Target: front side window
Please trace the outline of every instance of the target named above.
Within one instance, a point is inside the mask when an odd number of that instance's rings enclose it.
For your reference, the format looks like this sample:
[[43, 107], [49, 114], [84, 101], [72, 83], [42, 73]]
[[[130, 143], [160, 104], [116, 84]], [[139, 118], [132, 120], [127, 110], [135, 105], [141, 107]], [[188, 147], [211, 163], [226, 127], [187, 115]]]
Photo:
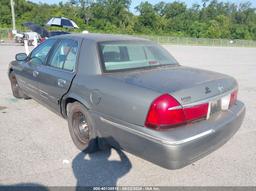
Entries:
[[70, 71], [73, 71], [75, 67], [78, 51], [78, 43], [75, 41], [67, 39], [68, 40], [65, 40], [61, 41], [58, 47], [54, 53], [49, 65], [53, 67]]
[[40, 60], [41, 63], [44, 64], [46, 60], [47, 56], [49, 53], [51, 49], [54, 45], [56, 41], [55, 39], [51, 39], [47, 40], [43, 43], [41, 44], [33, 50], [30, 56], [31, 59], [35, 59]]
[[130, 69], [131, 70], [141, 68], [147, 68], [156, 66], [173, 65], [177, 65], [177, 61], [164, 49], [160, 46], [156, 44], [151, 43], [144, 41], [110, 41], [106, 42], [99, 43], [99, 49], [102, 60], [103, 67], [106, 72], [111, 72]]

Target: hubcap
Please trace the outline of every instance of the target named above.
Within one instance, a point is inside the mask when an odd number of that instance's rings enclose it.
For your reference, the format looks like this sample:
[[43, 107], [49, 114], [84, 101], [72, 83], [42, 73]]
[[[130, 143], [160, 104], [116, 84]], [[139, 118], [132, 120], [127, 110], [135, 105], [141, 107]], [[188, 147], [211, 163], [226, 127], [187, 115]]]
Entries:
[[80, 118], [79, 129], [81, 133], [87, 133], [88, 131], [88, 124], [84, 118], [82, 118], [84, 117]]
[[89, 125], [86, 118], [84, 114], [80, 112], [76, 112], [73, 116], [73, 126], [75, 134], [80, 141], [86, 144], [87, 143], [89, 142]]

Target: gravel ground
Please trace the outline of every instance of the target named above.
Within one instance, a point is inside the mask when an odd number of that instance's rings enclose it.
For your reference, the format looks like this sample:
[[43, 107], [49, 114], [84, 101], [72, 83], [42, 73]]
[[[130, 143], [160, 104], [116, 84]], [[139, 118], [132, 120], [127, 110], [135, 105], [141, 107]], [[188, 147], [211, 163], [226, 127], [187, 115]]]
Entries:
[[165, 46], [177, 59], [181, 64], [221, 72], [234, 76], [239, 81], [239, 98], [246, 104], [247, 112], [244, 123], [239, 131], [227, 144], [208, 156], [182, 169], [171, 171], [162, 168], [126, 152], [124, 157], [120, 158], [116, 151], [98, 153], [84, 156], [74, 146], [69, 135], [66, 121], [32, 100], [18, 100], [13, 98], [7, 76], [7, 69], [9, 61], [14, 58], [15, 53], [23, 52], [23, 47], [13, 46], [0, 46], [0, 144], [0, 185], [29, 184], [38, 184], [44, 186], [65, 186], [88, 185], [94, 186], [98, 185], [139, 186], [256, 186], [256, 120], [255, 116], [256, 110], [256, 53], [256, 48], [234, 48], [212, 47], [170, 46]]

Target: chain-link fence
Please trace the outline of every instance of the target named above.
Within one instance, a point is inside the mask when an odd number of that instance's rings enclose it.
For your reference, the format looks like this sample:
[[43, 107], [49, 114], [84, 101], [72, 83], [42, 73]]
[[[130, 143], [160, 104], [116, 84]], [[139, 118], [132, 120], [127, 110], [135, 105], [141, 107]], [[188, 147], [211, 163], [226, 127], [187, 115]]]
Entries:
[[192, 38], [180, 37], [160, 36], [139, 35], [138, 35], [135, 36], [137, 36], [149, 39], [158, 43], [163, 44], [183, 45], [187, 45], [206, 46], [219, 46], [238, 47], [256, 47], [256, 41], [250, 40], [239, 40], [223, 39], [219, 39], [199, 38]]
[[[223, 39], [219, 39], [199, 38], [191, 38], [181, 37], [161, 36], [141, 35], [136, 35], [136, 36], [149, 39], [158, 43], [163, 44], [183, 45], [187, 45], [204, 46], [219, 46], [238, 47], [256, 47], [256, 41], [250, 40], [239, 40]], [[0, 29], [0, 40], [4, 40], [8, 39], [8, 33], [12, 30], [8, 29]]]

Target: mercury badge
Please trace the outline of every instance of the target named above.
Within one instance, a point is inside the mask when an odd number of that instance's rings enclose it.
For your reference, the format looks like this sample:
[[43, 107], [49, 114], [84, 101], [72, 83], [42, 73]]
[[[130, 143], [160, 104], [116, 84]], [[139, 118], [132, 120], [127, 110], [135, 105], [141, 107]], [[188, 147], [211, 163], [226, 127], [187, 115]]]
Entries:
[[222, 85], [218, 85], [218, 90], [220, 93], [224, 91], [224, 87]]
[[205, 94], [211, 93], [211, 91], [209, 87], [205, 87]]

